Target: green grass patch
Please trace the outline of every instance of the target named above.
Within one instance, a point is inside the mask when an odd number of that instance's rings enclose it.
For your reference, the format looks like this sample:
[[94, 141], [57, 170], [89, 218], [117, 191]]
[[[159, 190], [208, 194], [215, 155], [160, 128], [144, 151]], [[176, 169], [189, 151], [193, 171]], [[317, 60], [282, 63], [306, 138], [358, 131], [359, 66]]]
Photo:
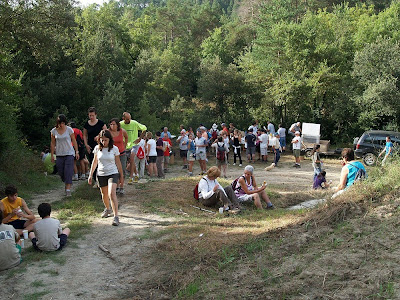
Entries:
[[193, 298], [200, 290], [201, 282], [205, 279], [204, 275], [201, 275], [193, 281], [188, 284], [182, 289], [178, 291], [177, 295], [177, 299], [182, 299]]
[[57, 264], [61, 265], [65, 265], [66, 261], [66, 257], [62, 255], [62, 252], [58, 251], [46, 252], [42, 251], [42, 252], [36, 250], [32, 247], [25, 249], [23, 255], [23, 261], [21, 265], [23, 267], [32, 263], [41, 261], [42, 262], [46, 260], [49, 260]]
[[54, 203], [52, 205], [52, 209], [58, 212], [58, 219], [67, 224], [65, 225], [71, 229], [70, 239], [75, 239], [80, 237], [84, 234], [89, 232], [93, 218], [99, 215], [104, 208], [104, 206], [98, 189], [94, 189], [87, 185], [80, 185], [73, 194], [73, 196]]
[[29, 294], [24, 295], [23, 299], [26, 300], [36, 300], [40, 299], [44, 296], [50, 293], [48, 292], [50, 291], [44, 291], [40, 292], [37, 292]]
[[44, 287], [45, 285], [43, 281], [41, 280], [36, 280], [32, 282], [31, 285], [31, 286], [36, 288], [40, 287]]
[[146, 212], [151, 212], [153, 213], [158, 212], [158, 208], [163, 207], [165, 206], [166, 202], [164, 199], [160, 198], [153, 198], [148, 201], [143, 203], [143, 207], [144, 207]]

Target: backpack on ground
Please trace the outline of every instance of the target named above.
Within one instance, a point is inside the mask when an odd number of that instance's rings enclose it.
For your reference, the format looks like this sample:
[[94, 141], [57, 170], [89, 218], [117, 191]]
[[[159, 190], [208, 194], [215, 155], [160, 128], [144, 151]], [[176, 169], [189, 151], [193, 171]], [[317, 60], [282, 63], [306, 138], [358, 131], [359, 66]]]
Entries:
[[226, 160], [225, 159], [225, 151], [226, 153], [225, 145], [226, 144], [222, 143], [222, 147], [218, 141], [217, 146], [217, 160], [222, 161]]
[[[193, 197], [197, 200], [199, 200], [199, 193], [198, 189], [199, 183], [197, 183], [193, 191]], [[208, 184], [207, 180], [203, 177], [202, 179], [203, 179], [207, 182], [207, 186]]]
[[143, 159], [145, 157], [145, 153], [142, 147], [140, 146], [137, 151], [136, 155], [138, 159]]

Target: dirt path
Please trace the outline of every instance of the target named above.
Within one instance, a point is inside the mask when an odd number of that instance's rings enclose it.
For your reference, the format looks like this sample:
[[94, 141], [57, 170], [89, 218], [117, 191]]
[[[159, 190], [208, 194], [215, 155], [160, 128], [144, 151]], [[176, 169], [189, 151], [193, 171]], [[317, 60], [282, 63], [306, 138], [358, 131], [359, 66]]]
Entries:
[[[55, 255], [59, 259], [49, 259], [34, 262], [19, 272], [10, 275], [10, 271], [0, 272], [0, 279], [2, 283], [0, 290], [3, 299], [12, 299], [31, 298], [35, 295], [39, 295], [43, 299], [113, 299], [129, 295], [133, 298], [142, 299], [169, 299], [173, 297], [154, 287], [160, 272], [168, 272], [168, 270], [159, 270], [157, 266], [151, 265], [147, 255], [156, 245], [157, 238], [149, 238], [153, 234], [174, 222], [173, 218], [163, 218], [157, 215], [140, 213], [136, 203], [132, 186], [126, 185], [126, 195], [121, 200], [120, 214], [121, 224], [118, 228], [111, 226], [111, 218], [106, 219], [96, 218], [93, 223], [91, 232], [79, 239], [72, 240], [67, 247]], [[264, 179], [272, 186], [279, 187], [282, 193], [295, 193], [300, 190], [310, 189], [312, 177], [312, 167], [309, 161], [302, 163], [302, 169], [292, 168], [292, 157], [284, 155], [280, 167], [268, 172], [264, 171], [266, 164], [255, 163], [255, 179], [261, 183]], [[41, 202], [50, 202], [61, 199], [64, 192], [63, 188], [33, 197], [34, 208]], [[341, 166], [336, 162], [326, 164], [328, 177], [337, 183]], [[181, 169], [180, 161], [170, 167], [170, 171], [166, 177], [186, 176], [186, 171]], [[245, 164], [241, 167], [237, 166], [229, 166], [228, 177], [233, 179], [241, 175]], [[100, 243], [111, 252], [111, 258], [98, 248]], [[199, 172], [197, 163], [194, 170]], [[29, 241], [26, 247], [31, 247]]]

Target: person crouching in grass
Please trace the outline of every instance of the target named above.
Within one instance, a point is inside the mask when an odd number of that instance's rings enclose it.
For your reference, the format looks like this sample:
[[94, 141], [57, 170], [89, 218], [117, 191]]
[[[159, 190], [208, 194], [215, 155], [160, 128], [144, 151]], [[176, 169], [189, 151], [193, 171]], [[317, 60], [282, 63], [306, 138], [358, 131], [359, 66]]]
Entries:
[[24, 199], [18, 197], [18, 191], [16, 187], [12, 185], [6, 186], [5, 193], [6, 197], [0, 201], [0, 209], [3, 213], [2, 223], [12, 225], [16, 230], [19, 235], [22, 235], [23, 230], [33, 231], [33, 226], [36, 221], [36, 219], [32, 212], [29, 209]]
[[38, 221], [34, 226], [34, 231], [28, 234], [30, 239], [31, 239], [34, 249], [41, 251], [53, 251], [60, 250], [66, 245], [68, 237], [70, 233], [70, 229], [66, 228], [62, 230], [59, 220], [50, 217], [51, 211], [51, 205], [48, 203], [41, 203], [38, 207], [38, 212], [42, 220]]

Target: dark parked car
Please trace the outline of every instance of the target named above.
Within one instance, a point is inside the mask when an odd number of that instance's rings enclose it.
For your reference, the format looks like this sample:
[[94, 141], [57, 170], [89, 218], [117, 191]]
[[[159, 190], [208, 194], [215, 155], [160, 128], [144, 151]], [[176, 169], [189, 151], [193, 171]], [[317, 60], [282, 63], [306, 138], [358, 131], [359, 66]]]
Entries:
[[385, 146], [386, 142], [386, 137], [390, 136], [394, 146], [394, 152], [400, 144], [400, 132], [389, 131], [375, 130], [370, 131], [366, 131], [360, 138], [355, 138], [353, 143], [354, 143], [355, 154], [357, 158], [363, 158], [365, 164], [370, 166], [376, 163], [377, 157], [382, 150]]

